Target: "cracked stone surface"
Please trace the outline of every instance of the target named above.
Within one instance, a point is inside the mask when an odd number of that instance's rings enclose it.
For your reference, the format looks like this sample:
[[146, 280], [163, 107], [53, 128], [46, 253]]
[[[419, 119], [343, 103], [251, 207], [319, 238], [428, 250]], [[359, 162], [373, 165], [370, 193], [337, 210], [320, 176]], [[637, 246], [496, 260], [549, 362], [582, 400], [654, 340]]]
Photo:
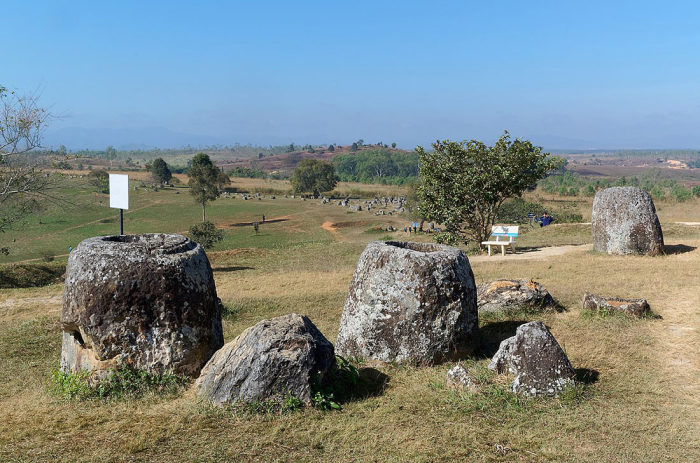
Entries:
[[479, 312], [491, 312], [511, 310], [526, 307], [544, 309], [550, 307], [556, 307], [556, 303], [548, 291], [539, 283], [531, 279], [510, 280], [508, 279], [501, 279], [480, 284], [477, 288], [477, 300]]
[[369, 243], [359, 259], [342, 313], [336, 348], [339, 354], [348, 357], [359, 357], [380, 363], [393, 362], [405, 362], [429, 365], [464, 355], [472, 350], [478, 325], [478, 316], [474, 278], [468, 259], [461, 250], [437, 244], [392, 241], [382, 242]]
[[334, 347], [307, 317], [295, 313], [259, 322], [246, 330], [218, 351], [204, 367], [195, 385], [198, 394], [217, 404], [271, 400], [282, 400], [287, 393], [309, 404], [311, 399], [313, 381], [323, 382], [328, 372], [335, 363]]
[[651, 311], [648, 302], [644, 299], [634, 299], [608, 298], [589, 293], [585, 293], [582, 304], [584, 309], [599, 311], [603, 310], [609, 312], [622, 312], [635, 317], [640, 318], [645, 316]]
[[128, 366], [158, 374], [167, 373], [196, 377], [205, 363], [223, 343], [220, 302], [217, 297], [211, 266], [202, 247], [184, 236], [172, 234], [134, 235], [94, 237], [82, 241], [70, 254], [67, 266], [61, 320], [63, 335], [61, 362], [62, 368], [69, 371], [90, 370], [97, 372]]
[[517, 328], [516, 335], [501, 342], [499, 349], [490, 362], [488, 368], [500, 374], [510, 372], [516, 376], [512, 384], [512, 391], [527, 396], [557, 396], [566, 386], [575, 384], [575, 372], [562, 348], [542, 321], [534, 321], [522, 325]]

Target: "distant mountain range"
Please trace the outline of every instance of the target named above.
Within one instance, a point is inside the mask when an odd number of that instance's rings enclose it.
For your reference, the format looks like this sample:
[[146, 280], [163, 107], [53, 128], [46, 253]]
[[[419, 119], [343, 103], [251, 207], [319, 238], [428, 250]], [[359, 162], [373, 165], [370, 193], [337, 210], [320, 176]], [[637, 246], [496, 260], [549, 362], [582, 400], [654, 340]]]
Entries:
[[[77, 127], [49, 128], [44, 137], [44, 146], [56, 148], [61, 144], [74, 151], [84, 149], [104, 150], [108, 146], [112, 146], [119, 150], [139, 150], [179, 148], [187, 146], [200, 147], [215, 145], [232, 145], [237, 142], [266, 146], [270, 144], [274, 145], [292, 142], [317, 143], [323, 144], [324, 140], [312, 141], [284, 139], [277, 136], [272, 136], [264, 140], [245, 140], [180, 132], [163, 127], [155, 126], [139, 128], [91, 128]], [[624, 149], [692, 148], [692, 143], [682, 143], [683, 137], [666, 137], [656, 146], [651, 140], [633, 145], [624, 146], [614, 143], [597, 143], [593, 141], [550, 134], [532, 134], [524, 137], [548, 151], [553, 152], [594, 151], [606, 151]], [[496, 140], [483, 140], [490, 144]], [[422, 145], [426, 147], [430, 146], [429, 142]], [[412, 149], [413, 145], [403, 147]], [[520, 136], [513, 133], [514, 137]]]

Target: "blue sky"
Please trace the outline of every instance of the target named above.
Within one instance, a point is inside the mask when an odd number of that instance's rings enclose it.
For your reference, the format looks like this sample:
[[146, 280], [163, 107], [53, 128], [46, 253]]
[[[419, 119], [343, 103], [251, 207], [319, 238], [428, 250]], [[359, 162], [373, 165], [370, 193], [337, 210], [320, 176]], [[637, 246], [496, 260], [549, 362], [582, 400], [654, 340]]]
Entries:
[[504, 130], [550, 148], [700, 148], [700, 2], [604, 2], [330, 1], [320, 2], [113, 1], [109, 2], [2, 1], [0, 36], [3, 57], [0, 84], [24, 92], [36, 92], [56, 116], [45, 139], [49, 145], [63, 143], [72, 148], [137, 145], [229, 144], [336, 143], [346, 144], [362, 137], [366, 142], [395, 142], [408, 149], [444, 138], [493, 140]]

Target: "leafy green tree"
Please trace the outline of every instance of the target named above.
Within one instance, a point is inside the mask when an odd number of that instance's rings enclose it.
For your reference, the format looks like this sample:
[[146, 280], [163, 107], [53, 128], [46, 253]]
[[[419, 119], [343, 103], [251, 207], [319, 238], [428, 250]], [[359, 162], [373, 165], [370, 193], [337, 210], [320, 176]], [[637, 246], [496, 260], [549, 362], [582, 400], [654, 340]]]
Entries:
[[359, 151], [358, 150], [358, 144], [359, 143], [356, 142], [352, 143], [350, 150], [353, 152]]
[[334, 152], [335, 150], [335, 146], [332, 144], [328, 146], [328, 151], [330, 152]]
[[322, 192], [329, 191], [335, 187], [338, 181], [333, 165], [325, 161], [312, 159], [303, 159], [298, 164], [296, 168], [292, 173], [290, 181], [295, 193], [311, 192], [317, 196]]
[[508, 198], [519, 197], [523, 192], [560, 165], [560, 160], [545, 153], [529, 141], [520, 139], [512, 141], [507, 131], [490, 147], [477, 140], [454, 142], [447, 140], [435, 142], [431, 153], [419, 146], [415, 149], [420, 158], [422, 183], [418, 190], [421, 211], [427, 219], [444, 224], [446, 232], [451, 239], [473, 239], [479, 243], [487, 239], [501, 204]]
[[295, 151], [295, 147], [294, 143], [290, 143], [286, 149], [286, 152], [291, 152]]
[[391, 148], [396, 148], [397, 145], [396, 142], [392, 142], [391, 146], [393, 147]]
[[197, 202], [202, 205], [202, 221], [206, 222], [206, 203], [216, 200], [220, 193], [220, 188], [229, 178], [216, 166], [212, 162], [207, 154], [203, 153], [198, 153], [191, 161], [190, 167], [188, 171], [190, 192]]
[[150, 166], [150, 171], [152, 176], [155, 181], [161, 184], [167, 183], [172, 179], [172, 174], [166, 162], [161, 158], [156, 158]]
[[189, 237], [206, 249], [209, 249], [219, 242], [223, 240], [223, 231], [216, 228], [216, 227], [211, 221], [205, 221], [200, 224], [193, 225], [189, 231]]

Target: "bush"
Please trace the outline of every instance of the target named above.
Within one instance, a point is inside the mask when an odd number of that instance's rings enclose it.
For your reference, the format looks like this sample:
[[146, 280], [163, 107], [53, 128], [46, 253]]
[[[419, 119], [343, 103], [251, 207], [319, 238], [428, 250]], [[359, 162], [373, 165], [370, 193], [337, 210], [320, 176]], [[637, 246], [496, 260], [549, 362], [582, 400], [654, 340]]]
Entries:
[[529, 223], [528, 213], [532, 213], [538, 216], [542, 215], [547, 209], [541, 203], [528, 201], [521, 198], [515, 198], [504, 202], [499, 209], [496, 218], [498, 222], [511, 223]]
[[670, 193], [671, 197], [678, 202], [684, 202], [691, 198], [692, 194], [690, 190], [681, 185], [678, 185], [671, 188]]
[[206, 249], [210, 248], [215, 244], [223, 240], [223, 231], [216, 228], [216, 227], [212, 222], [206, 221], [199, 224], [192, 226], [189, 231], [189, 237]]
[[700, 185], [697, 185], [693, 187], [692, 192], [693, 196], [700, 197]]

